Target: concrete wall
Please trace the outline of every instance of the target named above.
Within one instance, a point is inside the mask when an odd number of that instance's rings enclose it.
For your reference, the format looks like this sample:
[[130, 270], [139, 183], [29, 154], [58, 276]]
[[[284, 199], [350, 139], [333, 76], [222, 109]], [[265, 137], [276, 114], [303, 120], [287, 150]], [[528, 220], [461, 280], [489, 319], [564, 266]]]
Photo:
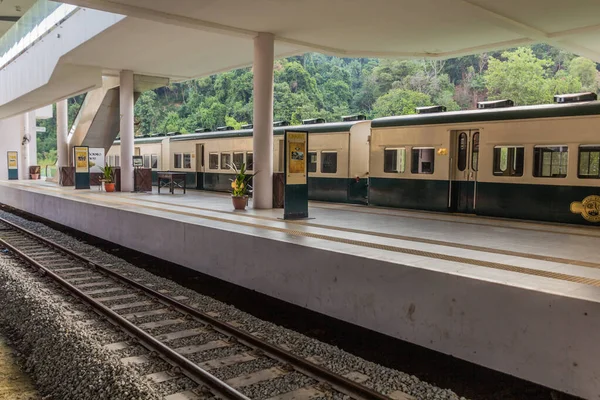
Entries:
[[2, 120], [0, 120], [0, 179], [4, 180], [8, 179], [8, 170], [7, 151], [18, 151], [19, 155], [19, 171], [22, 171], [21, 144], [21, 134], [23, 122], [23, 117], [19, 114], [18, 116]]
[[404, 340], [588, 399], [598, 400], [600, 389], [600, 350], [595, 332], [600, 331], [600, 302], [595, 287], [552, 280], [546, 285], [554, 289], [537, 290], [452, 274], [359, 256], [345, 249], [310, 238], [289, 242], [285, 235], [198, 219], [193, 223], [183, 223], [175, 214], [171, 220], [126, 209], [111, 208], [23, 190], [3, 184], [0, 190], [1, 202], [127, 247], [159, 257], [309, 309]]

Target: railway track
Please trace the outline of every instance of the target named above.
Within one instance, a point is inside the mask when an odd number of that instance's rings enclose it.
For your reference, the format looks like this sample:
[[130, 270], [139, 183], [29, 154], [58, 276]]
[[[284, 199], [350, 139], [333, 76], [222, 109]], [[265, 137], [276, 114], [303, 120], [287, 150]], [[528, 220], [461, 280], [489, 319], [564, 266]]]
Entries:
[[[237, 400], [248, 400], [243, 388], [279, 379], [289, 374], [302, 374], [308, 383], [294, 389], [267, 396], [271, 400], [305, 400], [319, 398], [334, 398], [340, 395], [359, 400], [411, 400], [415, 398], [399, 391], [383, 395], [361, 384], [365, 380], [365, 375], [349, 373], [345, 376], [339, 375], [319, 365], [317, 361], [302, 358], [255, 335], [236, 328], [233, 323], [226, 323], [185, 304], [175, 297], [171, 297], [111, 269], [111, 265], [102, 265], [4, 219], [0, 218], [0, 246], [8, 249], [40, 273], [51, 278], [67, 291], [130, 336], [138, 343], [171, 365], [171, 370], [151, 374], [147, 377], [157, 383], [185, 376], [197, 384], [197, 389], [166, 396], [168, 400], [198, 399], [210, 397]], [[265, 368], [221, 379], [216, 376], [219, 369], [250, 362], [263, 363]], [[122, 361], [134, 364], [148, 361], [146, 356], [134, 356]], [[109, 349], [116, 350], [128, 346], [127, 341], [107, 345]], [[215, 358], [194, 362], [196, 357], [205, 353], [215, 354]]]

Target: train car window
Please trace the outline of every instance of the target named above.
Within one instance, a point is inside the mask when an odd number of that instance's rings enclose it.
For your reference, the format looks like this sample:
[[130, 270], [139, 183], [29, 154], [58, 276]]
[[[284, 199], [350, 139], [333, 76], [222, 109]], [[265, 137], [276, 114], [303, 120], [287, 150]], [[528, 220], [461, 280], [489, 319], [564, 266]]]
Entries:
[[230, 169], [231, 167], [231, 154], [229, 153], [221, 153], [221, 169]]
[[540, 177], [563, 178], [567, 176], [568, 162], [568, 146], [534, 146], [534, 160], [533, 177]]
[[143, 158], [143, 167], [146, 168], [150, 168], [150, 156], [148, 155], [144, 155]]
[[579, 147], [579, 159], [578, 178], [589, 179], [593, 178], [596, 179], [600, 178], [600, 145], [584, 145]]
[[412, 156], [411, 169], [411, 173], [416, 174], [433, 174], [434, 170], [435, 152], [435, 148], [412, 148], [411, 154]]
[[247, 152], [246, 155], [246, 169], [252, 171], [253, 169], [253, 153], [251, 152]]
[[107, 165], [110, 166], [114, 166], [113, 157], [114, 156], [109, 155], [107, 158]]
[[244, 153], [242, 152], [234, 152], [233, 155], [233, 166], [234, 164], [236, 168], [240, 169], [242, 165], [244, 162]]
[[210, 153], [209, 156], [209, 169], [218, 169], [219, 167], [219, 157], [218, 153]]
[[467, 166], [467, 147], [468, 141], [466, 132], [461, 132], [458, 138], [458, 169], [463, 172]]
[[151, 168], [154, 169], [158, 169], [158, 156], [156, 154], [152, 154], [151, 157]]
[[493, 165], [493, 174], [497, 176], [523, 176], [524, 154], [524, 147], [510, 146], [494, 146]]
[[120, 167], [120, 156], [116, 155], [114, 156], [115, 158], [115, 162], [114, 166], [119, 167]]
[[405, 173], [405, 164], [406, 148], [389, 148], [384, 150], [384, 172], [399, 173]]
[[323, 151], [321, 154], [321, 173], [337, 173], [337, 152]]
[[175, 154], [174, 155], [174, 168], [182, 168], [183, 160], [183, 156], [181, 153], [177, 153]]
[[316, 173], [317, 169], [317, 152], [308, 152], [308, 172]]
[[183, 168], [191, 169], [192, 168], [191, 161], [191, 154], [189, 153], [185, 153], [183, 156]]
[[472, 154], [471, 167], [473, 171], [478, 171], [478, 167], [479, 145], [479, 132], [477, 132], [473, 134], [472, 141]]

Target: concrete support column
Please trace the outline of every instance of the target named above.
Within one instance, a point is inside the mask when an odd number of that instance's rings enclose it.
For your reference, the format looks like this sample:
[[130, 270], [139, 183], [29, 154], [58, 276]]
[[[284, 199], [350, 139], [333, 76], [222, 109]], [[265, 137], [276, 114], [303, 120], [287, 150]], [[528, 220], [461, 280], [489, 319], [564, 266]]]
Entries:
[[130, 192], [134, 190], [134, 183], [132, 159], [134, 152], [134, 79], [132, 71], [121, 71], [120, 76], [120, 144], [121, 188], [121, 192]]
[[57, 113], [56, 117], [57, 125], [57, 167], [64, 167], [69, 166], [69, 158], [67, 138], [68, 138], [68, 102], [66, 99], [56, 103], [56, 107]]
[[22, 116], [22, 124], [21, 147], [21, 166], [19, 169], [20, 173], [19, 179], [29, 179], [29, 170], [30, 160], [29, 143], [31, 139], [31, 133], [30, 118], [29, 113], [24, 113]]
[[270, 33], [259, 33], [254, 40], [254, 56], [253, 71], [254, 75], [253, 112], [253, 142], [254, 170], [259, 172], [254, 178], [253, 207], [259, 209], [272, 209], [273, 195], [273, 80], [274, 58], [274, 36]]

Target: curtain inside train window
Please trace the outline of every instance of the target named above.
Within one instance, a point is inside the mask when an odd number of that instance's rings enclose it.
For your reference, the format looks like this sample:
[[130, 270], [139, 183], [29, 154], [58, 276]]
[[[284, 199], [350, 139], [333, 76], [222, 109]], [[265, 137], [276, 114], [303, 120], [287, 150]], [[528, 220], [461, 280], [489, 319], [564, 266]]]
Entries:
[[416, 174], [434, 174], [435, 149], [432, 147], [413, 147], [411, 153], [411, 173]]
[[523, 176], [524, 154], [524, 147], [520, 146], [494, 146], [493, 167], [493, 174], [497, 176]]

